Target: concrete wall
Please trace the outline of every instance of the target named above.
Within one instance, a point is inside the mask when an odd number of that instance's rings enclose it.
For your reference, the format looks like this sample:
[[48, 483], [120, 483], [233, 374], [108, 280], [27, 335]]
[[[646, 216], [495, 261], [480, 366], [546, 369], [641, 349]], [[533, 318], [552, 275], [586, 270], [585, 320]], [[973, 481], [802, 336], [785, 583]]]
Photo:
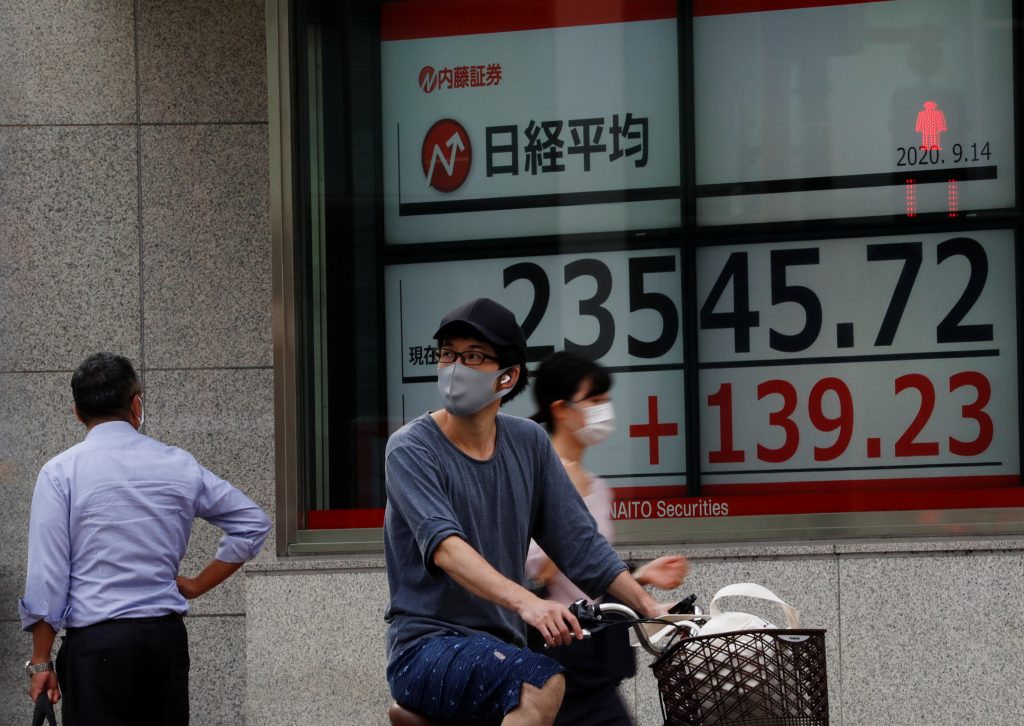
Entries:
[[[75, 364], [92, 351], [107, 349], [129, 355], [145, 376], [148, 434], [191, 450], [206, 465], [232, 481], [273, 511], [273, 400], [265, 15], [261, 0], [72, 0], [0, 1], [0, 544], [0, 724], [30, 722], [26, 677], [18, 667], [30, 652], [30, 637], [20, 632], [16, 603], [23, 588], [29, 504], [37, 470], [50, 457], [77, 441], [84, 432], [71, 418], [69, 379]], [[244, 720], [246, 613], [244, 575], [197, 603], [187, 623], [192, 643], [192, 707], [195, 724], [238, 724]], [[195, 572], [215, 553], [216, 531], [200, 522], [184, 569]]]
[[[937, 541], [682, 548], [691, 559], [691, 576], [673, 598], [696, 592], [705, 604], [717, 588], [735, 581], [763, 583], [800, 610], [804, 627], [826, 628], [831, 723], [839, 726], [918, 725], [925, 726], [1018, 726], [1024, 722], [1024, 696], [1018, 680], [1024, 660], [1024, 634], [1019, 624], [1024, 583], [1024, 541], [1012, 538], [963, 541]], [[247, 629], [247, 710], [249, 726], [319, 723], [348, 724], [384, 724], [389, 697], [384, 679], [383, 614], [387, 593], [381, 560], [338, 558], [261, 564], [250, 569], [246, 582], [249, 610]], [[639, 726], [662, 726], [656, 681], [647, 666], [653, 658], [640, 651], [637, 677], [622, 688]], [[781, 614], [746, 600], [732, 603], [735, 609], [760, 613], [779, 623]], [[671, 550], [642, 549], [624, 553], [637, 559], [665, 554]]]

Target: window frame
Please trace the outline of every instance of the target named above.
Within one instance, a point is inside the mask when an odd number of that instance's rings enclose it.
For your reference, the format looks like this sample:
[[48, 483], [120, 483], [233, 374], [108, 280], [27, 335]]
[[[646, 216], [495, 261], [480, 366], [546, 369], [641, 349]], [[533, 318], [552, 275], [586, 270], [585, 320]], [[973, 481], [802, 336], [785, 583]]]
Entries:
[[[383, 528], [347, 529], [302, 529], [304, 469], [311, 434], [305, 426], [301, 333], [303, 325], [297, 259], [298, 189], [296, 176], [297, 138], [295, 124], [297, 113], [294, 24], [294, 0], [267, 0], [268, 129], [270, 138], [270, 179], [273, 309], [275, 436], [276, 552], [279, 556], [316, 554], [379, 553], [383, 550]], [[685, 0], [679, 3], [679, 43], [682, 221], [679, 230], [666, 230], [662, 239], [635, 240], [628, 233], [563, 238], [556, 247], [549, 237], [520, 240], [520, 251], [547, 249], [548, 255], [583, 250], [677, 247], [682, 252], [684, 304], [696, 305], [696, 252], [699, 247], [717, 244], [937, 232], [994, 228], [1012, 230], [1016, 242], [1017, 351], [1018, 369], [1024, 357], [1024, 263], [1020, 258], [1024, 243], [1024, 154], [1016, 154], [1016, 207], [984, 215], [968, 224], [943, 222], [937, 215], [906, 224], [893, 216], [744, 225], [700, 226], [696, 220], [692, 52], [692, 4]], [[670, 520], [630, 520], [616, 522], [620, 544], [635, 545], [690, 542], [825, 541], [846, 538], [1024, 535], [1024, 507], [1010, 508], [762, 515], [738, 518]], [[394, 263], [458, 259], [467, 242], [388, 246], [380, 239], [379, 272]], [[1018, 148], [1024, 140], [1021, 0], [1013, 0], [1013, 29], [1014, 138]], [[684, 324], [687, 367], [684, 404], [687, 421], [698, 424], [696, 327]], [[687, 470], [699, 472], [699, 424], [687, 429]], [[1024, 453], [1024, 376], [1018, 374], [1018, 452]], [[495, 256], [505, 240], [486, 240], [479, 257]], [[684, 320], [696, 317], [692, 310], [683, 312]]]

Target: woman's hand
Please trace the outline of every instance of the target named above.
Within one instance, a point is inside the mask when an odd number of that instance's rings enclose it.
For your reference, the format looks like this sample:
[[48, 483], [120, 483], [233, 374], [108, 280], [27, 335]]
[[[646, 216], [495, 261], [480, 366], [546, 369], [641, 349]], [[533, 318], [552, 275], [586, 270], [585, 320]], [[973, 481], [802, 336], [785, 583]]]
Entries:
[[683, 555], [672, 555], [658, 558], [647, 563], [636, 570], [633, 575], [640, 585], [650, 585], [663, 590], [671, 590], [681, 585], [688, 573], [688, 562]]

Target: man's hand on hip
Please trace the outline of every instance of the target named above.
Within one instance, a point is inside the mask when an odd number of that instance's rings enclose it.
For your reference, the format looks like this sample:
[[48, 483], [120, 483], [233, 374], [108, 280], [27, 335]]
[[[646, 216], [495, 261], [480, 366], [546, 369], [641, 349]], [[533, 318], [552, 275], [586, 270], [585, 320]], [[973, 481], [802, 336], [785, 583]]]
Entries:
[[182, 596], [188, 600], [194, 599], [203, 594], [195, 578], [190, 578], [183, 576], [177, 576], [176, 581], [178, 589]]
[[180, 576], [176, 577], [176, 583], [180, 593], [187, 599], [194, 599], [208, 592], [219, 585], [243, 566], [242, 562], [233, 563], [214, 559], [195, 577], [191, 578]]

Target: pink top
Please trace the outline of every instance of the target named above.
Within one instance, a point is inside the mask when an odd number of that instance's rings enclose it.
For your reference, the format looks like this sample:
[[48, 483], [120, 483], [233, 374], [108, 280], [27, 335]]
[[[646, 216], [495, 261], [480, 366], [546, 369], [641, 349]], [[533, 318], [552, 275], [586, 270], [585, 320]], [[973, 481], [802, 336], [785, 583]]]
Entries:
[[[590, 492], [583, 500], [597, 524], [598, 530], [610, 543], [614, 544], [614, 534], [610, 511], [612, 500], [611, 492], [605, 481], [598, 477], [594, 477], [591, 483]], [[577, 587], [559, 570], [547, 585], [550, 599], [566, 604], [582, 598], [592, 601], [599, 601], [599, 598], [592, 598]], [[527, 580], [536, 579], [548, 557], [536, 542], [531, 540], [525, 569]]]

